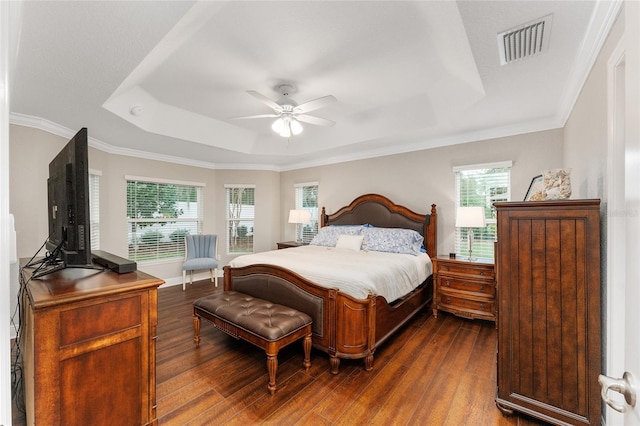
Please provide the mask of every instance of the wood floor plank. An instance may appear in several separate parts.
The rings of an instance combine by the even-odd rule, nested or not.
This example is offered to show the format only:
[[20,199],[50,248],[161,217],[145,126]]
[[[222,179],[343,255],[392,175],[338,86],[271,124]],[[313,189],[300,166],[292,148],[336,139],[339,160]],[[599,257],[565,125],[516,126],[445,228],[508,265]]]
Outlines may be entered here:
[[422,398],[439,367],[442,363],[446,352],[436,345],[430,345],[429,342],[433,340],[433,331],[442,326],[444,322],[433,319],[426,328],[420,341],[423,349],[415,353],[414,361],[408,366],[410,373],[406,379],[402,380],[378,412],[372,419],[370,425],[408,424],[417,406]]
[[[295,424],[305,417],[318,403],[340,383],[340,377],[332,374],[328,370],[324,370],[316,379],[303,389],[293,396],[289,402],[273,413],[265,420],[265,424],[275,424],[279,425],[286,424]],[[321,416],[314,416],[317,420]],[[328,420],[323,418],[323,422]]]

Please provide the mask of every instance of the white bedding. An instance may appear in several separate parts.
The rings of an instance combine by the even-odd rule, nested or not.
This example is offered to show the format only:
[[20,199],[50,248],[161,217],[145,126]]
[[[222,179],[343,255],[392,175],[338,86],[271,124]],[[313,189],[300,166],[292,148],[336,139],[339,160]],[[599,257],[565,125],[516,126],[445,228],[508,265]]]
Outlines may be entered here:
[[432,272],[432,264],[428,255],[424,253],[417,255],[391,253],[372,251],[357,251],[332,247],[310,245],[239,256],[230,262],[230,267],[238,267],[261,263],[277,265],[291,270],[319,285],[329,288],[337,288],[344,293],[363,300],[370,295],[379,295],[384,297],[389,303],[407,294],[422,283]]

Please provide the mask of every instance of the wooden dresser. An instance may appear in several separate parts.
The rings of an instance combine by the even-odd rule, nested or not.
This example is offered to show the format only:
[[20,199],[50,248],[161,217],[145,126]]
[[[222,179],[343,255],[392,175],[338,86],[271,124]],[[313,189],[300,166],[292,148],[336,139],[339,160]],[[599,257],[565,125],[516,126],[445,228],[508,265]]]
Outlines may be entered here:
[[157,317],[157,287],[164,282],[140,271],[120,275],[114,272],[79,269],[67,269],[28,282],[24,294],[24,316],[21,340],[23,355],[27,425],[140,425],[157,424],[155,386],[155,365]]
[[497,247],[496,264],[498,295],[498,367],[496,404],[504,413],[519,411],[553,424],[597,425],[601,424],[601,403],[598,376],[601,370],[601,344],[600,221],[599,200],[565,200],[557,201],[494,203],[497,209]]
[[438,256],[432,260],[434,265],[434,293],[433,316],[437,317],[438,310],[446,311],[462,317],[473,319],[478,318],[495,321],[495,276],[493,260],[479,259],[472,262],[464,258],[453,259],[448,256]]

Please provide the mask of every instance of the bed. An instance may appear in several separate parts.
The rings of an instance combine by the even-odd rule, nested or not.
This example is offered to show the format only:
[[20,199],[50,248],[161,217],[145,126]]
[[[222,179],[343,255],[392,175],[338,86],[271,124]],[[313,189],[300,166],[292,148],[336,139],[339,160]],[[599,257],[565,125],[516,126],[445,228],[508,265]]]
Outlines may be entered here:
[[[349,291],[319,283],[287,267],[275,264],[261,257],[254,263],[250,255],[237,257],[224,268],[224,289],[242,292],[305,312],[313,318],[313,346],[328,354],[332,373],[338,374],[341,359],[363,359],[366,371],[372,370],[375,350],[396,331],[431,302],[433,293],[433,278],[431,272],[412,290],[390,302],[374,290],[367,290],[365,294],[358,297]],[[320,220],[321,230],[354,225],[378,228],[396,228],[418,232],[422,239],[423,251],[431,257],[436,256],[437,244],[437,220],[436,205],[432,204],[430,214],[421,214],[394,203],[389,199],[379,194],[366,194],[357,198],[348,205],[329,215],[323,206]],[[270,256],[296,249],[289,248],[264,254]],[[391,279],[394,284],[401,281],[400,274]],[[360,265],[356,265],[356,269],[371,269]],[[318,248],[306,247],[313,250]],[[382,281],[389,281],[388,277]]]

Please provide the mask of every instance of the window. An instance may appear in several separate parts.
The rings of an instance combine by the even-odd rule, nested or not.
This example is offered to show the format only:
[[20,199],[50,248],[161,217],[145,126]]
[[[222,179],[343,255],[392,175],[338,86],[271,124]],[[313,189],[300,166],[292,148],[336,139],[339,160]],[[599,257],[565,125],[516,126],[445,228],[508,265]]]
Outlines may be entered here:
[[184,255],[184,234],[200,234],[202,227],[202,190],[203,184],[180,182],[167,182],[145,178],[127,177],[127,211],[129,258],[138,262],[182,259]]
[[100,219],[99,204],[100,196],[99,185],[101,173],[99,171],[89,170],[89,191],[90,213],[90,232],[91,250],[98,250],[100,247]]
[[317,233],[319,228],[318,201],[318,183],[303,183],[294,185],[295,193],[295,209],[307,209],[310,213],[311,219],[309,223],[302,225],[302,238],[304,243],[309,243]]
[[227,228],[227,254],[250,253],[254,251],[254,232],[255,210],[255,186],[249,185],[225,185],[226,192]]
[[[487,227],[480,229],[474,229],[473,251],[475,256],[494,259],[494,243],[496,239],[496,228],[497,224],[496,211],[493,205],[494,201],[510,201],[510,178],[511,162],[505,162],[458,167],[454,167],[456,191],[456,207],[475,206],[484,207]],[[467,228],[456,228],[455,235],[455,252],[462,255],[468,254]]]

